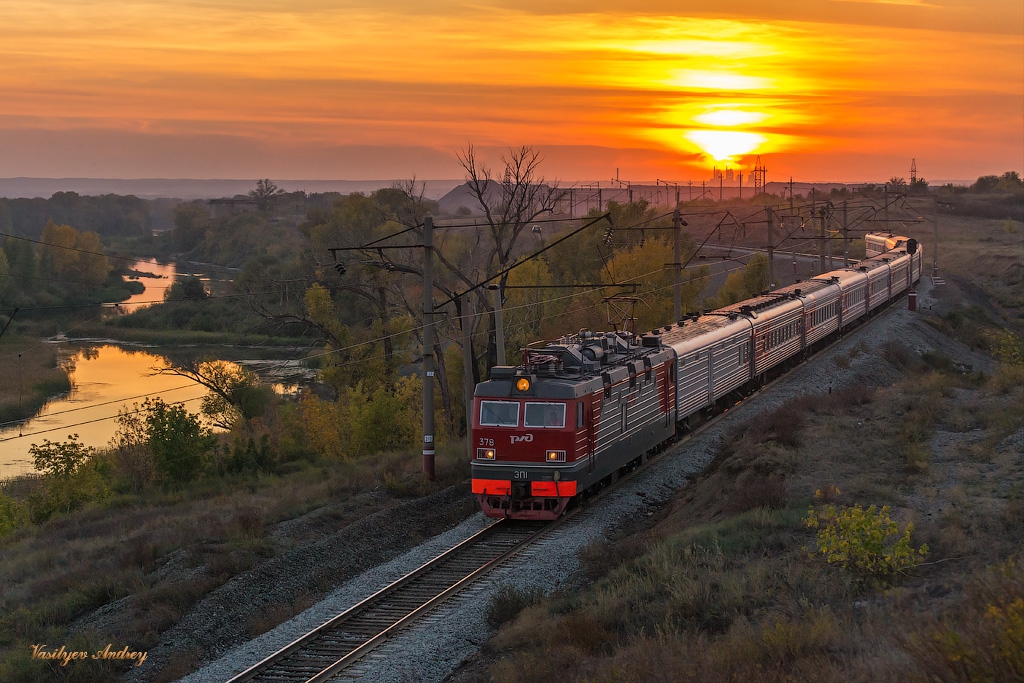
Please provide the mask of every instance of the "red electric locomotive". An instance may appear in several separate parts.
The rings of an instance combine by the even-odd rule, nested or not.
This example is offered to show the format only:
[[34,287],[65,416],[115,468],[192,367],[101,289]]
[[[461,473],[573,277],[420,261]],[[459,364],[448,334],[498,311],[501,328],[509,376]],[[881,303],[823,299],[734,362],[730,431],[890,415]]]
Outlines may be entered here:
[[621,467],[669,439],[675,432],[675,387],[672,379],[673,353],[651,334],[641,339],[626,333],[593,333],[584,331],[543,347],[527,349],[520,367],[499,366],[492,369],[490,379],[476,387],[473,409],[472,442],[476,453],[472,465],[472,489],[487,516],[542,520],[558,518],[573,497],[606,477],[613,477]]

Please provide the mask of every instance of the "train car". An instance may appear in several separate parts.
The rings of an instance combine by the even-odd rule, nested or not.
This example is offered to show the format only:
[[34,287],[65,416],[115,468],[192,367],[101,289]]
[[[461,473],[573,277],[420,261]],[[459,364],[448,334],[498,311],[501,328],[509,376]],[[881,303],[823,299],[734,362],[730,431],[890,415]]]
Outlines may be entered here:
[[802,347],[805,352],[840,329],[840,301],[842,292],[838,278],[829,273],[824,276],[803,281],[775,290],[778,294],[791,297],[801,302],[803,306],[802,325]]
[[870,314],[890,299],[890,273],[887,261],[880,257],[874,257],[860,262],[857,266],[857,270],[867,275],[867,310]]
[[890,233],[867,233],[864,238],[865,242],[865,250],[867,258],[878,256],[893,250],[903,247],[907,242],[908,238],[904,236],[897,236]]
[[840,289],[839,326],[841,331],[847,329],[868,312],[867,304],[868,280],[866,273],[855,269],[843,269],[829,274],[836,282]]
[[667,327],[661,335],[661,341],[673,350],[676,356],[676,413],[681,424],[686,428],[694,426],[701,411],[712,408],[717,401],[723,400],[752,378],[751,318],[734,314],[714,312],[709,314],[694,316]]
[[487,516],[523,519],[557,519],[573,496],[618,471],[626,463],[673,437],[676,427],[675,411],[674,354],[653,334],[642,339],[623,333],[581,333],[542,347],[527,349],[520,367],[493,367],[490,379],[477,385],[474,398],[472,433],[475,456],[472,463],[472,490]]
[[754,298],[720,309],[719,313],[747,318],[751,321],[753,363],[752,376],[763,380],[768,372],[800,352],[801,348],[802,323],[803,307],[801,302],[787,295],[775,293],[766,293]]

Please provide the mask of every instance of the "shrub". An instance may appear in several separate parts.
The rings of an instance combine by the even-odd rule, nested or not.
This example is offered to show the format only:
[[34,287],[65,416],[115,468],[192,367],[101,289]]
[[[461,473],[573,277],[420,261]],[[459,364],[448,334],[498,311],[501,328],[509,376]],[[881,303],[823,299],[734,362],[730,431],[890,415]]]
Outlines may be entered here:
[[727,496],[723,504],[723,511],[730,515],[741,513],[757,508],[778,509],[784,508],[788,504],[789,498],[788,489],[784,477],[776,475],[761,476],[755,473],[751,473],[746,476],[741,476]]
[[533,588],[519,589],[513,586],[504,585],[493,595],[486,609],[485,616],[487,623],[491,628],[496,629],[505,623],[515,619],[521,611],[539,602],[544,596],[544,592],[539,588]]
[[874,504],[865,510],[860,505],[836,507],[830,504],[820,510],[810,507],[805,524],[810,528],[817,529],[817,546],[819,552],[829,564],[837,564],[857,575],[861,579],[883,583],[893,576],[917,565],[928,553],[928,545],[922,544],[916,551],[911,544],[911,536],[914,526],[910,524],[901,532],[897,523],[890,518],[890,507],[884,506],[879,510]]
[[25,516],[24,511],[17,501],[4,495],[0,494],[0,538],[12,532],[25,521]]

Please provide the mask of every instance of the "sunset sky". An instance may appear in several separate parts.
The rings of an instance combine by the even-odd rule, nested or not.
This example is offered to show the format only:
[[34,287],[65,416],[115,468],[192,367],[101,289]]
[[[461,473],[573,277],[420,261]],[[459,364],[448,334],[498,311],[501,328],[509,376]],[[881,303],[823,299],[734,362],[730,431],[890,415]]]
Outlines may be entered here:
[[748,171],[759,153],[771,179],[873,181],[908,175],[912,157],[926,179],[971,179],[984,174],[1024,169],[1024,4],[1019,0],[951,0],[659,2],[422,1],[234,0],[39,0],[35,2],[0,0],[0,176],[315,179],[458,178],[454,152],[472,142],[493,163],[505,146],[529,144],[543,151],[545,175],[571,181],[622,177],[639,181],[705,179],[714,164]]

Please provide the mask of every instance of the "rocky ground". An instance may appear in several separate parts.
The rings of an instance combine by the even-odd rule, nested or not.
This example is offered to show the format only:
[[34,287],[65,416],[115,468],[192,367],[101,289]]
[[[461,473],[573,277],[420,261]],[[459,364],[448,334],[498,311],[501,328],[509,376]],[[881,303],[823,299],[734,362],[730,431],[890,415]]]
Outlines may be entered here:
[[[467,681],[479,679],[486,664],[473,658],[491,632],[483,616],[493,593],[505,584],[519,588],[570,589],[578,579],[579,550],[591,543],[600,543],[610,532],[649,517],[711,461],[724,435],[737,424],[760,411],[772,410],[799,393],[821,393],[857,385],[888,386],[900,378],[900,370],[885,359],[885,344],[896,341],[918,354],[928,351],[939,352],[963,368],[991,372],[992,360],[961,346],[927,324],[923,319],[955,304],[926,277],[918,291],[919,312],[909,312],[903,298],[894,307],[729,413],[698,435],[669,450],[529,550],[375,652],[345,676],[370,681]],[[479,513],[471,514],[467,487],[459,485],[428,498],[383,511],[364,520],[302,544],[222,586],[195,607],[177,627],[164,634],[160,647],[150,653],[150,663],[132,673],[131,681],[166,679],[175,662],[207,663],[182,681],[224,681],[325,620],[383,587],[488,523]],[[254,640],[247,641],[240,624],[309,588],[326,583],[338,586],[326,599]]]

